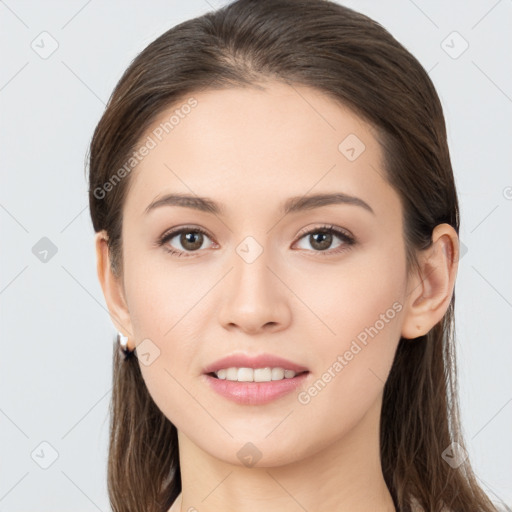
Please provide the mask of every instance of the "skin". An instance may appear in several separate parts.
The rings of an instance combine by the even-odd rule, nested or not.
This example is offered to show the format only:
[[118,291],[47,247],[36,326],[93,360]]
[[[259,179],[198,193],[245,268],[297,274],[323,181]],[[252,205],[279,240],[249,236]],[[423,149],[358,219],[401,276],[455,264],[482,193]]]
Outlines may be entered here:
[[[453,228],[445,223],[435,227],[432,247],[419,254],[420,270],[407,275],[401,205],[397,192],[383,179],[382,152],[371,128],[349,110],[312,88],[265,82],[265,90],[235,88],[192,94],[199,104],[136,166],[123,210],[123,275],[117,280],[110,267],[105,231],[95,235],[98,276],[116,329],[129,336],[130,350],[147,338],[161,353],[149,366],[139,363],[148,390],[161,411],[178,429],[183,491],[170,510],[229,511],[395,511],[381,472],[378,431],[383,389],[401,335],[411,340],[428,332],[444,316],[453,292],[458,260],[458,237]],[[308,367],[310,372],[301,390],[306,390],[325,373],[366,327],[372,326],[395,302],[402,307],[307,405],[299,402],[296,391],[266,405],[238,405],[213,392],[202,381],[203,367],[235,351],[251,354],[272,353]],[[359,197],[372,207],[374,214],[357,205],[335,204],[283,216],[278,208],[290,196],[336,191]],[[173,256],[154,243],[169,228],[191,226],[208,231],[201,248],[185,257]],[[164,206],[144,215],[145,208],[156,198],[170,191],[208,197],[225,206],[221,216],[177,206]],[[312,237],[300,234],[328,223],[348,231],[357,239],[351,247],[334,235],[324,257]],[[350,162],[337,147],[350,134],[356,134],[366,148],[356,160]],[[264,251],[249,265],[235,250],[246,236],[252,236]],[[262,458],[252,467],[245,466],[236,454],[248,441],[258,448]],[[174,105],[158,117],[141,141],[178,107]],[[186,252],[177,235],[167,245]],[[345,251],[332,254],[345,244]]]

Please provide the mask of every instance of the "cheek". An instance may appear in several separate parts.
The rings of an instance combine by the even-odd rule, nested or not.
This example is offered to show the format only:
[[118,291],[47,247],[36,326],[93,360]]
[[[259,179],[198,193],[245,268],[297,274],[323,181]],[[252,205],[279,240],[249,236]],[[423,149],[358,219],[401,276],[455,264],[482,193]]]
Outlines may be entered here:
[[321,337],[323,346],[329,353],[332,349],[343,352],[348,349],[351,341],[357,339],[363,345],[373,339],[395,339],[394,333],[399,332],[397,318],[402,308],[404,283],[405,261],[401,261],[397,254],[387,254],[383,250],[369,252],[353,258],[349,264],[321,271],[316,270],[301,292],[314,312],[318,312],[318,317],[324,322],[325,328]]
[[[209,275],[201,270],[196,272],[167,259],[163,248],[153,250],[163,253],[157,257],[150,256],[142,251],[130,250],[130,258],[126,261],[125,272],[125,284],[130,316],[134,325],[135,334],[137,338],[152,338],[166,343],[171,341],[187,322],[189,315],[193,315],[202,298],[214,282],[215,273],[213,269]],[[205,279],[199,277],[200,272]]]
[[[353,275],[354,281],[345,280],[346,288],[337,292],[338,300],[331,301],[332,317],[330,325],[336,334],[317,337],[316,351],[318,359],[315,374],[309,384],[297,397],[299,405],[295,419],[304,421],[301,428],[301,421],[297,422],[298,444],[303,443],[311,453],[344,436],[363,419],[368,412],[380,398],[392,364],[400,336],[401,298],[398,287],[392,275],[381,279]],[[321,438],[311,441],[315,432],[322,432]]]
[[[186,430],[194,419],[201,416],[201,409],[194,409],[194,402],[187,390],[195,394],[190,384],[192,377],[198,370],[198,358],[203,344],[209,333],[201,322],[206,322],[209,301],[207,293],[215,283],[217,272],[213,270],[202,274],[181,271],[176,264],[150,264],[133,251],[125,267],[125,289],[135,338],[140,369],[149,393],[161,411],[179,428]],[[185,411],[191,411],[190,417]]]
[[340,403],[340,414],[362,410],[373,402],[382,389],[389,373],[400,337],[403,305],[403,276],[401,264],[397,256],[386,258],[381,253],[369,256],[350,268],[350,272],[342,272],[333,280],[331,275],[328,287],[314,289],[308,296],[312,309],[322,312],[322,319],[329,329],[324,329],[315,339],[316,377],[319,381],[304,398],[305,403],[310,398],[315,400],[320,407],[329,407],[329,403]]

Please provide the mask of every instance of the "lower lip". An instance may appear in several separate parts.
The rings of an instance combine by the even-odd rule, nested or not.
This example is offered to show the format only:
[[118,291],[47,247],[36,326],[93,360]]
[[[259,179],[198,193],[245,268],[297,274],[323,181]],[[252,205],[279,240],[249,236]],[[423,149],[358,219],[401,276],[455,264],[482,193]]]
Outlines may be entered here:
[[219,379],[207,374],[204,374],[208,384],[215,391],[222,396],[235,402],[240,404],[251,405],[258,405],[265,404],[284,396],[288,394],[303,384],[309,372],[305,372],[292,378],[286,378],[278,381],[262,382],[247,382],[229,381],[225,379]]

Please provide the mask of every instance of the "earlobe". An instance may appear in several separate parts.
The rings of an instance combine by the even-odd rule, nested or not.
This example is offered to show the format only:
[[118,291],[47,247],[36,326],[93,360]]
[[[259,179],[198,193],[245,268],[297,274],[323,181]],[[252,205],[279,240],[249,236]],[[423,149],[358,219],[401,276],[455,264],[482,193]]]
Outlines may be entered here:
[[432,236],[432,246],[418,254],[420,270],[409,282],[409,286],[405,300],[406,304],[406,310],[402,327],[402,338],[413,339],[427,334],[443,317],[450,303],[453,293],[458,266],[459,243],[457,234],[453,227],[448,224],[443,223],[434,228]]
[[123,284],[121,278],[115,276],[112,270],[110,262],[108,243],[108,235],[104,229],[95,235],[95,242],[97,265],[97,273],[98,277],[112,321],[118,331],[129,338],[133,338],[131,321],[124,294]]

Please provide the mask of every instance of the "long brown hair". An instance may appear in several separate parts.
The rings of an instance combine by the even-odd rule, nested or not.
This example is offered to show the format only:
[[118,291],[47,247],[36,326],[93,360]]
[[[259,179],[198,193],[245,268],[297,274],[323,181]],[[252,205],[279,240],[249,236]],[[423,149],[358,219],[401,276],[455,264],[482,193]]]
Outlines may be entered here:
[[[124,166],[155,116],[197,91],[246,86],[255,87],[269,79],[313,87],[353,110],[373,127],[385,154],[384,176],[401,197],[408,270],[418,267],[416,251],[430,247],[433,228],[440,223],[448,223],[459,233],[459,210],[441,104],[432,82],[420,63],[378,23],[359,13],[328,0],[239,0],[218,10],[184,22],[163,33],[134,59],[119,81],[96,128],[90,147],[89,203],[94,231],[106,230],[113,271],[122,276],[122,208],[131,178],[113,175]],[[460,430],[454,342],[454,293],[444,318],[429,333],[412,341],[401,338],[384,391],[380,429],[382,472],[398,511],[410,511],[413,499],[427,511],[496,511],[493,505],[478,484],[468,461],[453,469],[441,456],[454,441],[465,449]],[[108,492],[114,512],[167,511],[181,490],[181,483],[176,428],[155,405],[144,383],[136,356],[125,360],[114,344],[110,442],[108,457]]]

